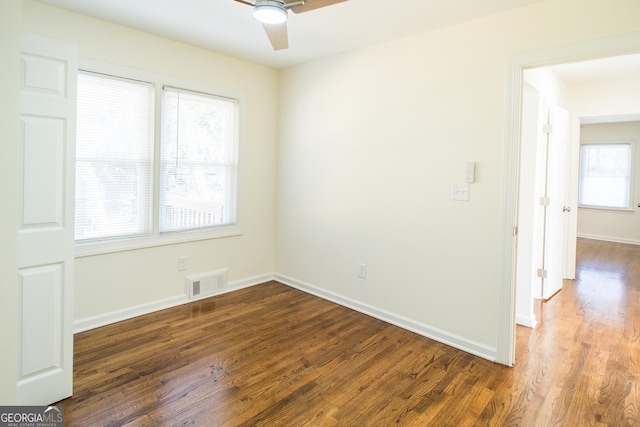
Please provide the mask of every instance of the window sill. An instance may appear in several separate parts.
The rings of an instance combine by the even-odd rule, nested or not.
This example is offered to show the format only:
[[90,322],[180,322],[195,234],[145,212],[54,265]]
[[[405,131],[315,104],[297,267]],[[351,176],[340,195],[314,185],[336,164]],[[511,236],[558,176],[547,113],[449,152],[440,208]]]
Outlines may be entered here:
[[113,241],[99,241],[87,243],[76,243],[75,252],[75,257],[79,258],[133,250],[190,242],[213,239],[237,236],[242,235],[241,231],[237,225],[232,225],[208,230],[165,234],[157,236],[138,237]]
[[632,213],[636,211],[634,209],[626,208],[613,208],[609,207],[587,206],[578,206],[579,209],[591,210],[596,211],[617,212],[622,213]]

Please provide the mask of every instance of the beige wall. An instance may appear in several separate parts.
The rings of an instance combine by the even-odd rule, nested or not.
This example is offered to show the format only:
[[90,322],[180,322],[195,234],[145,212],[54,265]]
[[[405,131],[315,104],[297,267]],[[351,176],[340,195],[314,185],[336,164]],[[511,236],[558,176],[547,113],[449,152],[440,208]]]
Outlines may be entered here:
[[0,338],[2,350],[0,354],[0,405],[16,404],[17,394],[18,362],[18,295],[16,246],[17,236],[18,210],[18,142],[19,136],[18,99],[20,63],[19,28],[21,12],[19,0],[0,1],[0,55],[2,62],[0,69],[0,92],[2,96],[0,103],[0,158],[3,164],[0,170],[0,193],[3,201],[0,216],[0,287],[2,295],[0,299]]
[[634,161],[632,165],[632,171],[634,179],[632,186],[632,211],[620,211],[580,208],[578,216],[578,235],[583,237],[623,242],[625,243],[640,244],[640,210],[637,206],[640,201],[640,146],[640,122],[631,122],[627,123],[614,123],[585,125],[581,126],[581,142],[618,141],[634,141]]
[[[75,318],[77,322],[105,316],[125,310],[134,311],[153,303],[185,295],[184,276],[228,267],[229,283],[247,283],[274,272],[274,251],[275,156],[276,136],[278,73],[272,69],[180,43],[139,31],[50,7],[30,0],[23,0],[22,30],[77,44],[81,57],[133,68],[155,72],[240,94],[244,104],[245,121],[241,124],[239,186],[238,201],[241,236],[216,239],[78,258],[76,262],[75,291]],[[179,256],[189,256],[187,272],[178,272],[178,260]]]
[[608,116],[624,116],[631,115],[640,116],[640,104],[637,99],[640,99],[640,76],[635,79],[612,79],[608,80],[569,85],[567,89],[568,107],[573,113],[582,118],[598,118]]
[[[555,0],[299,66],[281,72],[115,25],[23,0],[22,9],[2,3],[2,53],[15,51],[16,27],[22,12],[22,30],[78,44],[82,57],[158,72],[244,93],[248,105],[241,143],[240,202],[243,236],[81,258],[76,261],[76,320],[104,315],[184,293],[183,274],[177,271],[177,257],[190,256],[189,274],[229,266],[230,281],[243,281],[275,271],[320,290],[441,332],[486,349],[489,355],[497,342],[498,263],[501,204],[502,162],[505,127],[506,63],[509,56],[521,52],[640,31],[640,4],[635,0]],[[478,161],[478,183],[472,184],[470,202],[452,202],[450,184],[464,180],[464,163]],[[3,249],[11,265],[0,268],[0,274],[11,287],[15,282],[14,232],[0,228]],[[17,311],[14,306],[4,312],[9,343],[17,344],[17,331],[10,324]],[[3,351],[2,373],[11,376],[16,372],[13,351]],[[368,263],[368,279],[357,279],[357,262]],[[17,159],[16,147],[0,147],[7,159]],[[1,173],[15,184],[17,169],[10,166]],[[16,289],[8,288],[3,304],[17,301]],[[15,140],[18,128],[10,126],[1,132]],[[0,388],[1,397],[11,399],[16,390]],[[3,193],[16,200],[15,190],[3,188]],[[17,92],[13,85],[4,83],[8,93]],[[18,212],[7,209],[10,221]],[[18,111],[8,103],[2,107]]]
[[567,109],[567,86],[550,67],[542,67],[525,70],[524,75],[524,80],[539,92],[542,98],[549,103]]
[[[597,1],[553,0],[495,16],[399,40],[291,68],[282,72],[278,183],[276,270],[283,275],[322,292],[401,318],[471,345],[485,346],[488,354],[498,346],[498,313],[501,194],[505,132],[506,63],[511,54],[640,31],[640,3],[633,0]],[[471,185],[469,203],[450,200],[451,183],[464,181],[464,163],[478,161],[478,182]],[[357,278],[357,262],[368,263],[368,279]]]

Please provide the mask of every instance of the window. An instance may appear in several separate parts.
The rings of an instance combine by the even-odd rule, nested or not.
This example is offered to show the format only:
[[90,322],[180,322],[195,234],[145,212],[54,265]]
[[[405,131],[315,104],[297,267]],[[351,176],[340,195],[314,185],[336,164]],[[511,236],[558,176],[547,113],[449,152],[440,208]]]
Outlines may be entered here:
[[92,73],[78,73],[77,115],[76,170],[75,240],[101,239],[150,234],[151,229],[151,213],[154,133],[153,124],[153,86],[147,83],[110,77]]
[[581,145],[580,155],[579,206],[615,209],[629,209],[630,205],[632,144],[626,143],[591,143]]
[[233,176],[233,153],[235,134],[235,102],[226,99],[169,88],[163,90],[161,187],[160,192],[160,230],[164,232],[204,227],[225,224],[226,218],[233,218],[233,205],[226,195],[233,194],[233,181],[228,178]]
[[76,241],[84,244],[153,239],[156,243],[141,245],[150,247],[171,236],[190,234],[185,240],[192,240],[197,233],[209,233],[206,238],[215,236],[210,232],[235,224],[235,198],[238,100],[172,87],[154,79],[150,82],[98,73],[81,71],[78,76],[76,163]]

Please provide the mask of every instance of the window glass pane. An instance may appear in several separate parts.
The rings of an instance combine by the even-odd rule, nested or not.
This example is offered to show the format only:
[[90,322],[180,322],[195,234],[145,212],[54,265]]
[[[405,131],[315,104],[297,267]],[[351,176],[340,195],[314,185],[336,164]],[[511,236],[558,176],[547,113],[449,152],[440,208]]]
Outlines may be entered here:
[[580,171],[579,204],[585,206],[616,208],[629,208],[631,161],[631,144],[587,144],[581,146],[580,157]]
[[167,88],[163,92],[162,115],[160,206],[159,224],[161,232],[189,229],[202,228],[234,223],[235,155],[237,101]]
[[76,170],[76,212],[75,239],[81,240],[113,238],[150,233],[153,144],[153,88],[151,84],[92,73],[81,72],[78,76]]

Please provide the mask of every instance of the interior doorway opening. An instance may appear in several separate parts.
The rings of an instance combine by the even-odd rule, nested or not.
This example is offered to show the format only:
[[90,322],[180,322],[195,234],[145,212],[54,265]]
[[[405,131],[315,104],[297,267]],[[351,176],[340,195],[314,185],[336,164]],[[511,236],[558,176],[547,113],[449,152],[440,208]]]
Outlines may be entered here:
[[[507,70],[506,124],[505,134],[506,142],[504,150],[502,198],[502,227],[500,235],[500,271],[497,310],[497,331],[496,362],[511,366],[515,363],[516,324],[519,308],[517,297],[522,297],[522,291],[517,289],[517,243],[519,239],[522,224],[518,223],[518,201],[521,196],[519,190],[522,104],[522,93],[524,82],[524,70],[540,67],[546,67],[556,64],[565,64],[602,58],[640,54],[640,33],[631,33],[612,37],[516,54],[508,57]],[[597,117],[609,114],[598,114],[592,111],[583,117]],[[640,107],[636,102],[635,109]],[[632,114],[640,114],[639,110]]]
[[[576,263],[576,239],[578,235],[578,194],[581,127],[595,123],[632,122],[640,119],[640,112],[633,98],[640,92],[640,54],[632,54],[611,56],[598,59],[527,68],[522,71],[522,128],[520,151],[517,260],[516,277],[516,323],[533,328],[537,323],[534,307],[536,299],[547,300],[561,289],[563,279],[574,279]],[[558,148],[558,142],[549,145],[549,135],[563,130],[551,122],[553,108],[566,109],[570,115],[566,150]],[[549,212],[562,218],[560,223],[548,228]],[[552,165],[562,161],[564,173],[559,173]],[[549,198],[549,188],[556,190],[555,200]]]

